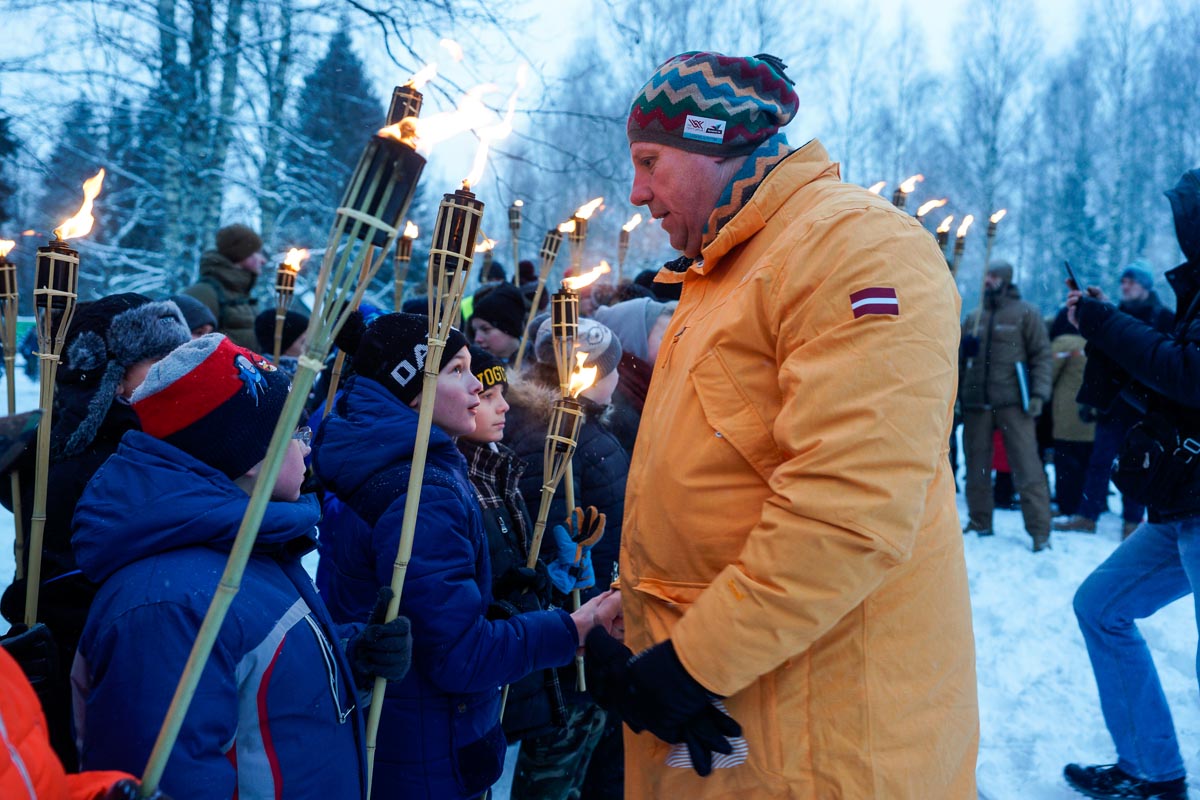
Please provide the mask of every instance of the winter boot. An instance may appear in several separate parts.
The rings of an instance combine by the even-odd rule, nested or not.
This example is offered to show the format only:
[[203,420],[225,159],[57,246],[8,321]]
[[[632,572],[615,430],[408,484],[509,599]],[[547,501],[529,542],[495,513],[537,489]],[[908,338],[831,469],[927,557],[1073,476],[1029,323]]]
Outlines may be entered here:
[[1073,515],[1063,521],[1057,521],[1053,523],[1053,529],[1059,531],[1064,531],[1088,533],[1096,533],[1096,521],[1079,515]]
[[1069,763],[1064,770],[1064,778],[1071,787],[1087,797],[1102,800],[1187,800],[1187,790],[1185,777],[1167,781],[1153,782],[1130,776],[1116,765],[1102,765],[1086,766]]
[[994,534],[994,530],[990,527],[979,527],[974,523],[969,523],[963,530],[964,535],[974,532],[981,536],[990,536]]
[[1032,536],[1033,542],[1032,551],[1036,553],[1051,549],[1049,533],[1041,536]]

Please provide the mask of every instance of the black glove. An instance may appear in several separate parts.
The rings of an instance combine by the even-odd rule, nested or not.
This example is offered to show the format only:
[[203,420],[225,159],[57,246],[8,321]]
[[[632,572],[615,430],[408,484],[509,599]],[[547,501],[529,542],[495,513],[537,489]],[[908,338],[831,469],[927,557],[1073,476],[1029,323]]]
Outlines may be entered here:
[[733,749],[728,739],[742,735],[740,725],[713,705],[715,697],[689,675],[679,660],[669,639],[635,656],[627,657],[630,651],[600,628],[596,627],[587,636],[585,668],[589,688],[598,704],[615,713],[636,733],[646,729],[667,743],[686,745],[694,768],[699,775],[706,776],[712,771],[712,753],[732,754]]
[[493,596],[498,599],[509,599],[516,595],[523,594],[532,594],[541,599],[549,598],[551,584],[545,563],[539,560],[533,569],[524,566],[511,568],[496,579],[493,585]]
[[169,796],[159,790],[157,790],[147,798],[143,799],[140,793],[140,783],[132,779],[123,779],[112,785],[102,797],[102,800],[172,800]]
[[974,358],[979,354],[980,348],[980,338],[969,334],[962,337],[961,342],[961,347],[964,358]]
[[3,638],[0,643],[13,659],[18,662],[30,683],[40,698],[58,682],[59,673],[61,668],[57,645],[48,627],[40,622],[28,628],[22,624],[14,625]]
[[376,677],[382,677],[390,681],[398,681],[404,678],[411,664],[412,640],[409,619],[400,615],[390,622],[384,622],[387,606],[394,595],[390,587],[381,587],[377,603],[365,628],[347,644],[346,652],[357,684],[362,689],[371,685]]

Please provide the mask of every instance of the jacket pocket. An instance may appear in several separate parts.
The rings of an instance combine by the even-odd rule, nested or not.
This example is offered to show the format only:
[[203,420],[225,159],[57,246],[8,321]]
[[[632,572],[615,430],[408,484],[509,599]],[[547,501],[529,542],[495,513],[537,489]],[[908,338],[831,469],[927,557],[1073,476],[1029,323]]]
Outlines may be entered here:
[[691,372],[692,383],[705,417],[717,436],[727,441],[764,481],[769,480],[770,475],[784,458],[776,444],[770,426],[760,413],[759,408],[736,377],[720,348],[714,348],[697,361]]
[[452,700],[450,711],[451,756],[456,782],[465,797],[480,795],[498,780],[502,772],[507,743],[499,719],[499,691],[462,696]]

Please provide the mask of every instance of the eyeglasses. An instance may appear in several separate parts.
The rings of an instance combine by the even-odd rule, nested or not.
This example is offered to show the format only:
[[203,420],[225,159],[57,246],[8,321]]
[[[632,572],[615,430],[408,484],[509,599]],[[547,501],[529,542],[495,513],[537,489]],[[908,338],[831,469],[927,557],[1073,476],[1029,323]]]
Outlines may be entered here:
[[291,436],[292,440],[297,440],[307,447],[310,447],[312,441],[313,433],[311,428],[307,426],[297,429]]

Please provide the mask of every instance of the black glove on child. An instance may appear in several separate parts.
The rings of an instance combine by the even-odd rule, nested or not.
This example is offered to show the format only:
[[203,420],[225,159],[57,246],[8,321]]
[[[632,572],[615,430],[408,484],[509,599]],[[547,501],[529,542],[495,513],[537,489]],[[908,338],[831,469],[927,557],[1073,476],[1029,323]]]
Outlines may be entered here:
[[169,796],[158,790],[147,798],[142,798],[140,791],[140,783],[132,779],[123,779],[112,785],[102,797],[102,800],[172,800]]
[[379,591],[378,600],[366,627],[348,643],[346,650],[356,683],[361,689],[370,686],[376,677],[382,677],[390,681],[398,681],[404,678],[411,664],[412,642],[410,623],[406,617],[400,616],[389,622],[384,623],[387,607],[393,596],[391,587],[382,587]]
[[607,710],[618,715],[635,733],[646,729],[667,743],[686,745],[694,768],[699,775],[706,776],[712,771],[712,753],[732,754],[733,748],[728,739],[742,735],[740,725],[713,705],[712,701],[717,698],[691,677],[681,664],[669,639],[637,655],[611,637],[603,628],[597,627],[590,632],[585,643],[587,654],[585,665],[587,683],[595,701]]

